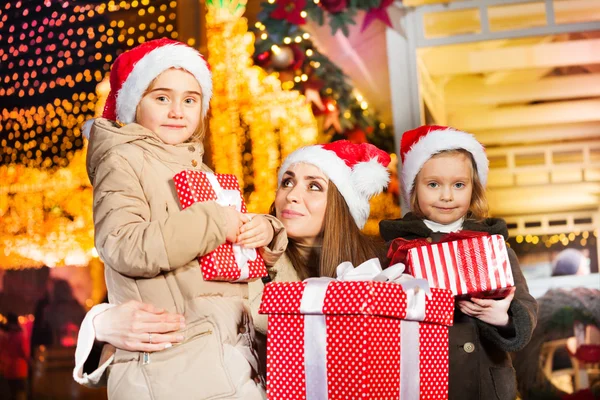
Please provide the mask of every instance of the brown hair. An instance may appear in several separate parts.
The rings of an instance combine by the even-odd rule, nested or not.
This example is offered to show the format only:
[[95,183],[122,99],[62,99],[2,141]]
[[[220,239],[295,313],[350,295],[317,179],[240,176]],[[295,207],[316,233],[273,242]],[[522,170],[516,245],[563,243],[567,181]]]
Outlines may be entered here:
[[[488,204],[484,188],[479,177],[476,164],[472,154],[466,150],[462,149],[453,149],[449,150],[444,150],[434,154],[431,158],[441,155],[457,155],[461,154],[466,156],[471,161],[472,171],[471,179],[473,187],[470,205],[466,217],[468,219],[472,219],[478,221],[483,221],[488,215]],[[422,218],[426,218],[419,206],[416,187],[416,182],[413,186],[410,196],[410,207],[415,216]],[[416,175],[415,182],[417,181],[419,174]]]
[[[201,116],[199,124],[195,131],[190,138],[183,143],[202,143],[204,139],[206,131],[206,125],[207,117],[202,117],[203,114],[202,103],[201,101],[201,105],[200,116]],[[154,85],[160,74],[150,82],[150,83],[144,92],[141,98],[145,97],[150,91]],[[140,104],[138,103],[136,109],[135,120],[138,121],[139,119]],[[190,73],[183,69],[180,70]],[[180,69],[174,67],[172,69]]]
[[[383,242],[362,233],[356,224],[345,200],[335,185],[330,181],[328,186],[327,201],[322,230],[319,237],[322,241],[322,248],[315,247],[307,257],[302,255],[294,241],[290,238],[286,253],[301,280],[311,277],[326,276],[324,277],[336,277],[336,268],[341,262],[350,261],[355,267],[372,258],[379,258],[383,266],[386,266],[385,248]],[[274,203],[271,207],[271,214],[275,215]]]

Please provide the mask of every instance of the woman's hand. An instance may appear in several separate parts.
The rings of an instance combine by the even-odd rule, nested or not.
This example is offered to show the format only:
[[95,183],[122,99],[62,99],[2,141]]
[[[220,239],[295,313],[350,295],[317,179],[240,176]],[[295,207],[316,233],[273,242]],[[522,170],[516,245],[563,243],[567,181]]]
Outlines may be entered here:
[[500,300],[471,298],[471,300],[462,300],[458,301],[458,308],[465,314],[478,319],[491,325],[502,327],[508,325],[509,319],[508,310],[513,299],[516,288],[513,287],[508,296]]
[[244,214],[251,220],[245,223],[240,229],[240,233],[236,244],[242,245],[247,248],[257,248],[266,246],[270,244],[274,236],[274,231],[272,226],[268,219],[261,215]]
[[183,316],[169,313],[162,309],[132,300],[126,303],[108,309],[95,317],[93,323],[96,334],[96,340],[108,343],[118,348],[130,351],[155,352],[171,347],[173,343],[183,342],[184,336],[176,331],[185,327],[185,320]]

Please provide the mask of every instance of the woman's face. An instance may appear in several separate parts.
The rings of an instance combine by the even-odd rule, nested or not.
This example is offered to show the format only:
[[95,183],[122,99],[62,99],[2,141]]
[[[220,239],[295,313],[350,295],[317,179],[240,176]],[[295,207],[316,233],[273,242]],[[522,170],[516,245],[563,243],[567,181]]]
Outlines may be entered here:
[[288,237],[299,243],[312,245],[322,231],[327,201],[328,178],[315,165],[304,163],[298,163],[289,167],[283,176],[276,194],[275,202],[276,216],[283,224],[286,229]]

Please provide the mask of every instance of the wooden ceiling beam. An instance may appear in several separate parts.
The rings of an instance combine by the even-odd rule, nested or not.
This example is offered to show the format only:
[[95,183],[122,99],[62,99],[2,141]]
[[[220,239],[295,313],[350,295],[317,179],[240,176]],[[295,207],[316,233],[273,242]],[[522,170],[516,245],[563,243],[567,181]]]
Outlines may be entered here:
[[600,73],[598,74],[586,74],[551,77],[525,83],[517,82],[489,85],[485,84],[485,78],[477,77],[457,77],[446,84],[444,93],[444,97],[448,108],[467,106],[477,104],[489,105],[521,103],[536,101],[563,100],[590,97],[600,97]]
[[523,69],[554,67],[595,64],[600,63],[600,39],[591,39],[589,40],[577,40],[562,42],[544,43],[525,46],[515,46],[493,49],[475,49],[471,46],[448,46],[430,49],[428,51],[419,53],[426,65],[427,69],[432,76],[486,73],[490,72]]
[[499,107],[484,113],[475,113],[468,109],[448,114],[448,124],[462,130],[471,131],[479,131],[497,129],[545,125],[600,121],[600,99],[592,99],[588,100],[568,101],[522,106]]

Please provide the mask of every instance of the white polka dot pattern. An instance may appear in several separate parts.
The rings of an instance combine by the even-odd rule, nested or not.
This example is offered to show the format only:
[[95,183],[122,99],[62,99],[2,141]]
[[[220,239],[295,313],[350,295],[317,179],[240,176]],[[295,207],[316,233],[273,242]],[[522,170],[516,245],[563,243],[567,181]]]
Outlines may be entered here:
[[446,326],[433,324],[420,324],[419,328],[420,332],[420,399],[429,399],[427,400],[448,399],[448,383],[449,367],[448,363],[449,355],[448,329]]
[[[376,400],[399,399],[400,387],[400,348],[401,320],[406,314],[406,295],[399,284],[376,282],[334,282],[328,285],[323,308],[326,319],[327,343],[327,386],[329,399],[372,399]],[[267,368],[268,398],[273,400],[294,399],[306,399],[306,387],[304,365],[304,317],[299,313],[305,282],[282,283],[274,282],[265,286],[260,312],[269,314]],[[448,325],[452,325],[454,298],[449,290],[432,289],[432,295],[426,302],[425,322],[419,323],[420,343],[420,359],[415,361],[415,372],[417,363],[420,371],[420,399],[448,399]]]
[[[239,281],[241,270],[236,263],[231,243],[224,243],[211,252],[198,258],[205,281]],[[197,202],[216,200],[217,196],[204,172],[187,170],[179,173],[172,178],[183,210]],[[265,263],[258,253],[255,261],[248,261],[249,275],[245,281],[251,281],[267,275]],[[234,175],[226,174],[214,174],[223,189],[240,191],[239,186],[237,179]],[[246,212],[246,206],[240,193],[242,200],[242,207],[241,212]]]

